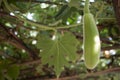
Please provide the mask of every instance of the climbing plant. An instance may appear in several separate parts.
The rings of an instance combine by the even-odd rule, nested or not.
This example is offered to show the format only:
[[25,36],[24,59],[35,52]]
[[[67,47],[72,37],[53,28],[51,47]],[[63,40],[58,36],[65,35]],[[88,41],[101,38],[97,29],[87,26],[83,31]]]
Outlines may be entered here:
[[[120,70],[119,65],[120,67],[120,28],[118,22],[118,18],[116,19],[117,16],[116,11],[114,0],[90,0],[89,8],[94,17],[97,29],[98,29],[100,37],[101,48],[100,53],[100,59],[98,65],[93,69],[89,69],[85,67],[83,52],[84,48],[83,39],[84,38],[83,31],[83,18],[84,12],[85,0],[0,0],[0,80],[40,80],[58,80],[55,78],[59,78],[59,80],[71,80],[69,79],[76,80],[93,80],[91,79],[100,80],[119,80]],[[91,50],[91,45],[89,47]],[[87,34],[90,36],[92,35]]]

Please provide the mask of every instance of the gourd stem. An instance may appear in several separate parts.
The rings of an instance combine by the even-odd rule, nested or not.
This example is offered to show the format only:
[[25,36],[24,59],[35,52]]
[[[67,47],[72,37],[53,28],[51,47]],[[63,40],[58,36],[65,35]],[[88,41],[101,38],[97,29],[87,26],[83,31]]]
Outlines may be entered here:
[[89,6],[89,2],[90,4],[89,0],[86,0],[85,2],[84,13],[90,13]]

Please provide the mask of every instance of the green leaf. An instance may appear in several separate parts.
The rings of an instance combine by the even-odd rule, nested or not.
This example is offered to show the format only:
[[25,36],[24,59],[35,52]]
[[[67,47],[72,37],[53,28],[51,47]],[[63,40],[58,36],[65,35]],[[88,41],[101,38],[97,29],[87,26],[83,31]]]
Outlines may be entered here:
[[19,74],[19,66],[15,65],[11,65],[13,66],[8,67],[7,71],[7,75],[14,80],[16,80]]
[[62,7],[55,16],[55,19],[58,20],[62,19],[64,21],[68,20],[67,19],[71,14],[70,10],[72,9],[67,5],[65,5],[63,6]]
[[76,54],[77,48],[76,48],[78,44],[78,40],[76,39],[74,35],[68,32],[67,32],[63,34],[57,34],[52,36],[55,38],[50,38],[49,36],[45,35],[41,35],[40,34],[38,43],[37,47],[41,49],[41,54],[40,54],[42,61],[43,64],[47,64],[48,62],[49,66],[54,66],[54,69],[57,76],[60,76],[60,73],[63,71],[64,67],[64,66],[68,66],[69,65],[69,61],[75,62],[73,61],[75,61],[77,56]]
[[79,1],[81,0],[71,0],[68,5],[69,7],[73,7],[78,8],[80,7],[80,2]]

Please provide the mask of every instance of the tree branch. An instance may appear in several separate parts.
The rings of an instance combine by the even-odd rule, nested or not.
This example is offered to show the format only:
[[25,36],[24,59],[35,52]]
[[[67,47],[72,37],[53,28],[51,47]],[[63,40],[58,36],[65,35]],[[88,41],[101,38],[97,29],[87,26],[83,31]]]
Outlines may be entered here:
[[116,72],[120,72],[120,67],[115,67],[117,68],[112,68],[101,71],[95,72],[94,73],[90,73],[86,74],[86,77],[92,76],[96,76],[103,75]]
[[[105,70],[92,73],[88,73],[86,74],[84,79],[88,78],[89,77],[93,77],[107,74],[115,72],[120,72],[120,67],[115,68],[107,69]],[[76,79],[80,79],[80,75],[77,75],[73,76],[61,78],[59,80],[63,80]],[[50,80],[56,80],[58,79],[47,79]]]
[[37,64],[41,64],[41,60],[40,59],[36,59],[36,60],[24,62],[17,65],[21,66],[25,65],[23,66],[28,66]]
[[0,25],[0,39],[1,39],[11,44],[20,49],[23,49],[28,52],[30,56],[34,59],[38,58],[37,54],[31,49],[27,47],[25,43],[20,39],[12,32],[9,31],[12,31],[5,26],[1,24]]
[[83,78],[80,77],[80,73],[78,76],[78,74],[71,76],[66,77],[62,77],[58,79],[57,78],[49,79],[41,79],[41,77],[39,76],[32,76],[28,78],[25,78],[25,80],[31,80],[35,79],[44,80],[74,80],[78,79],[81,80],[85,80],[90,77],[95,77],[107,74],[110,74],[116,72],[120,72],[120,67],[115,67],[117,68],[111,68],[101,71],[89,73],[87,73],[82,76]]
[[115,13],[115,14],[117,21],[117,22],[119,26],[119,28],[118,28],[120,32],[120,1],[118,0],[112,0]]

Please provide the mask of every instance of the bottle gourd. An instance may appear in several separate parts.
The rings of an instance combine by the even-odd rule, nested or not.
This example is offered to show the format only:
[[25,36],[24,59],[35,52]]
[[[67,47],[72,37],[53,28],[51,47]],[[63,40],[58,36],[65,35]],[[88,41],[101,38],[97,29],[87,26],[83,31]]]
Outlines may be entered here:
[[89,69],[94,69],[98,63],[99,62],[100,54],[100,47],[101,49],[99,34],[95,21],[93,16],[90,12],[89,7],[89,0],[86,0],[84,10],[84,12],[83,21],[84,19],[83,23],[84,21],[83,26],[83,32],[84,40],[83,38],[84,50],[83,49],[84,56],[85,66]]

